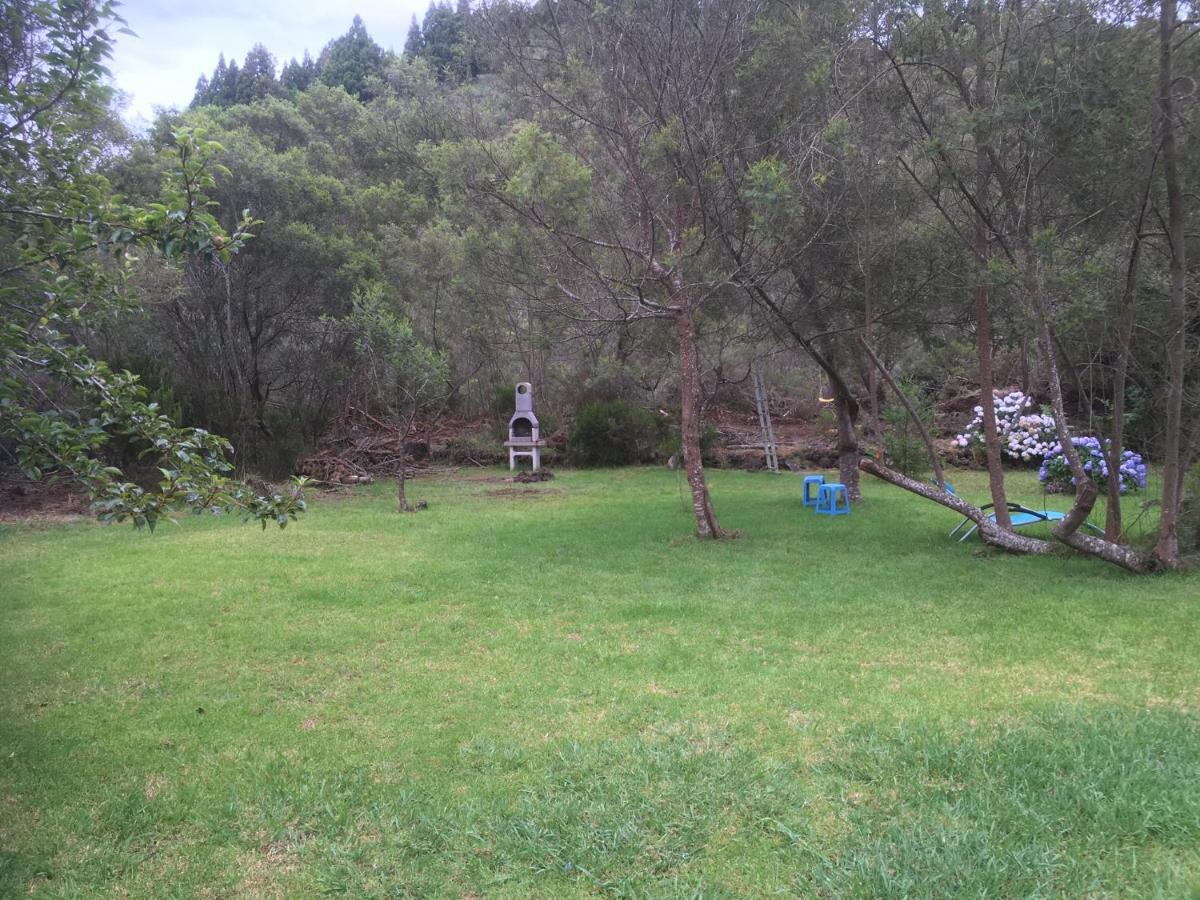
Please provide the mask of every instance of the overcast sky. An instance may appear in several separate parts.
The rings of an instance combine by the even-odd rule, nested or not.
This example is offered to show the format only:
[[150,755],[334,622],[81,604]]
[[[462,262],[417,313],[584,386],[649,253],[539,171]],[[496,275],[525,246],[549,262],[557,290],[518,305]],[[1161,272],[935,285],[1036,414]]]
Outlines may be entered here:
[[371,36],[386,49],[402,49],[413,14],[422,20],[429,0],[357,0],[346,4],[324,0],[258,0],[254,2],[198,4],[192,0],[124,0],[118,11],[138,37],[119,34],[110,64],[116,86],[130,97],[125,119],[137,127],[148,124],[156,106],[185,106],[190,102],[198,75],[211,73],[221,52],[240,63],[254,43],[262,43],[276,58],[277,73],[287,59],[301,57],[306,48],[315,58],[328,41],[348,31],[355,13],[361,15]]

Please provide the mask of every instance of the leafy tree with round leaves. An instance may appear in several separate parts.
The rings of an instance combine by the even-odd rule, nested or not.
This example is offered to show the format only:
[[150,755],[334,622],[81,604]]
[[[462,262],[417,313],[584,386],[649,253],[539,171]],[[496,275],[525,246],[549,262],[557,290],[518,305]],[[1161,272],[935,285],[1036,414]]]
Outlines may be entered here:
[[[110,30],[124,26],[112,3],[17,0],[18,13],[0,20],[9,63],[0,88],[0,256],[0,440],[31,478],[54,475],[73,479],[88,489],[103,521],[129,521],[152,528],[175,509],[222,510],[282,526],[304,509],[301,481],[289,491],[263,496],[231,478],[230,443],[202,429],[180,427],[163,414],[134,374],[114,371],[90,354],[83,341],[93,327],[138,308],[126,284],[140,253],[229,259],[249,238],[253,221],[246,210],[232,234],[225,233],[213,215],[205,193],[214,185],[211,160],[218,147],[191,130],[179,130],[168,153],[170,165],[158,200],[138,207],[122,200],[99,171],[93,123],[107,110],[112,92],[101,83],[112,42]],[[107,461],[105,450],[118,438],[158,465],[158,483],[148,486],[135,483]]]

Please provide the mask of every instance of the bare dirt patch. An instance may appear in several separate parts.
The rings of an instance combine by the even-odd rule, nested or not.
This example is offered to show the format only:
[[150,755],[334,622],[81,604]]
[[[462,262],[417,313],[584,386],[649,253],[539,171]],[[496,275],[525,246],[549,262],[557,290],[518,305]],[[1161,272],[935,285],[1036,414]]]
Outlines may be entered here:
[[498,499],[533,499],[563,493],[562,489],[552,488],[527,488],[511,487],[494,489],[483,492],[485,496]]
[[167,780],[163,775],[153,774],[147,778],[143,792],[147,800],[153,801],[167,785]]
[[68,482],[35,482],[24,480],[12,481],[0,480],[0,522],[41,521],[73,521],[89,516],[89,501],[86,494]]
[[278,882],[279,878],[292,874],[299,869],[299,860],[294,846],[283,842],[275,841],[263,845],[255,851],[250,851],[242,855],[241,862],[243,878],[238,887],[238,892],[240,896],[268,898],[282,898],[289,895]]

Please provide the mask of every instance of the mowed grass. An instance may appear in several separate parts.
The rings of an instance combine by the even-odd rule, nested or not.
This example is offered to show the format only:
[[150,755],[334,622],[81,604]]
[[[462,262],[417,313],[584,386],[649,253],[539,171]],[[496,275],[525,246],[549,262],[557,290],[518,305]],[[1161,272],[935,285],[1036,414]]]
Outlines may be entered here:
[[[637,469],[562,473],[547,485],[508,485],[497,470],[417,479],[409,495],[431,502],[420,515],[394,514],[390,484],[314,502],[310,515],[281,533],[199,518],[151,535],[86,523],[0,528],[0,895],[178,897],[414,896],[439,897],[702,896],[1198,896],[1200,883],[1200,581],[1196,575],[1136,578],[1087,559],[1007,557],[947,538],[954,514],[874,481],[850,517],[826,519],[800,507],[798,476],[711,472],[718,513],[741,539],[711,545],[695,540],[677,473]],[[1014,477],[1017,499],[1042,503],[1031,477]],[[960,494],[983,496],[979,475],[954,475]]]

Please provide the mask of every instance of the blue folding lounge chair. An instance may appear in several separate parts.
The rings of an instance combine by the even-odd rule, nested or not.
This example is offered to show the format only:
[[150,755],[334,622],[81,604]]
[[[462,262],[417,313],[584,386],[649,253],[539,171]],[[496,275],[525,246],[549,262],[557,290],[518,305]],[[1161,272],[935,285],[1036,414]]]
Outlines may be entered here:
[[[1060,511],[1050,510],[1036,511],[1017,503],[1009,502],[1008,506],[1012,527],[1017,528],[1041,522],[1052,522],[1062,520],[1066,514]],[[978,524],[974,523],[966,517],[950,531],[951,537],[970,521],[971,526],[959,540],[960,544],[971,537],[978,528]],[[1084,522],[1085,526],[1100,534],[1104,534],[1102,530],[1090,522]],[[994,522],[996,518],[994,511],[987,517]],[[992,508],[994,504],[988,504],[980,508],[984,510]]]

